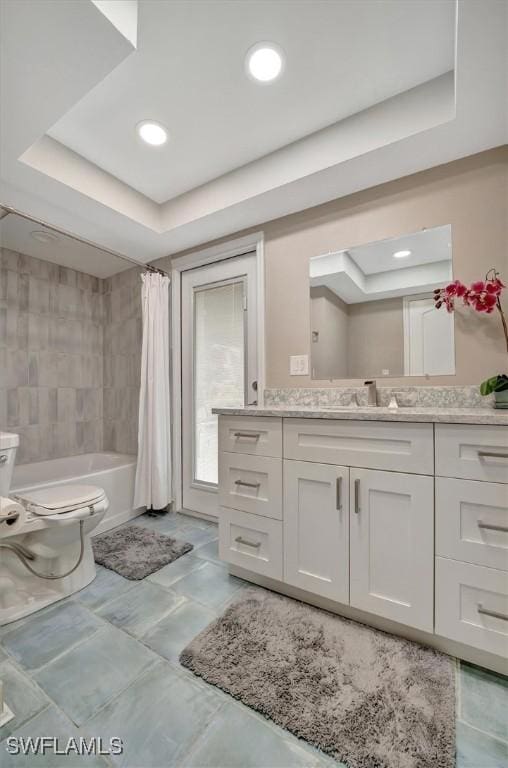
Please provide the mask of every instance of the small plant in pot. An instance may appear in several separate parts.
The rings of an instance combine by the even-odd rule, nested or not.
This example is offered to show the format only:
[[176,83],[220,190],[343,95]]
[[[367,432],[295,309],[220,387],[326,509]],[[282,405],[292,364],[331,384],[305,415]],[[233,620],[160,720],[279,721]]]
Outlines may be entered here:
[[[453,312],[456,308],[456,302],[461,301],[463,305],[471,308],[479,313],[490,314],[497,310],[499,314],[504,334],[506,347],[508,353],[508,328],[506,318],[501,305],[500,297],[506,286],[502,281],[498,272],[493,268],[487,274],[484,280],[474,282],[468,287],[457,279],[445,287],[434,290],[434,299],[436,308],[445,307],[448,312]],[[498,374],[483,382],[480,386],[480,391],[483,396],[494,394],[496,408],[508,408],[508,376],[504,374]]]

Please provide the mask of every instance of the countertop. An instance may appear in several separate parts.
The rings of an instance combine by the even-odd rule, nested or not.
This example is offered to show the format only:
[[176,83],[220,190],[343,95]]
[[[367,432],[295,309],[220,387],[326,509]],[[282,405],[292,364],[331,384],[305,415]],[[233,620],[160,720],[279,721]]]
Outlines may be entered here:
[[353,420],[407,422],[420,422],[479,425],[508,425],[508,410],[497,410],[493,408],[476,408],[400,407],[396,409],[391,409],[387,407],[311,407],[300,407],[295,405],[282,407],[278,406],[266,407],[233,407],[213,408],[212,413],[221,415],[327,419],[332,420]]

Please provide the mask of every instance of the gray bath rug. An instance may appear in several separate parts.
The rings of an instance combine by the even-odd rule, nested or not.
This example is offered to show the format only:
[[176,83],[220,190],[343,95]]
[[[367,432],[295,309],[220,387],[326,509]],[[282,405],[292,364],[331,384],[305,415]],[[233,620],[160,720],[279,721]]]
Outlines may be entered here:
[[265,590],[249,590],[194,639],[180,654],[180,663],[208,682],[222,689],[292,733],[316,746],[351,768],[451,768],[455,766],[455,661],[436,651]]
[[145,528],[141,526],[132,525],[106,534],[100,535],[92,539],[94,557],[96,562],[130,580],[140,580],[189,552],[193,549],[193,544],[179,541],[170,537]]

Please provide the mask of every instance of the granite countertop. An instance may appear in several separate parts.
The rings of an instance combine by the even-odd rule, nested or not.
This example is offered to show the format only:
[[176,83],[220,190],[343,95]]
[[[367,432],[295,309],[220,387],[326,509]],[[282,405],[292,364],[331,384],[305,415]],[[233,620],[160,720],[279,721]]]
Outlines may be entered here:
[[508,410],[496,410],[491,407],[473,407],[467,408],[439,407],[400,407],[396,409],[390,409],[386,407],[304,407],[293,405],[294,406],[246,407],[233,407],[213,408],[212,413],[220,415],[252,416],[302,418],[341,420],[389,421],[398,422],[421,422],[482,425],[508,425]]

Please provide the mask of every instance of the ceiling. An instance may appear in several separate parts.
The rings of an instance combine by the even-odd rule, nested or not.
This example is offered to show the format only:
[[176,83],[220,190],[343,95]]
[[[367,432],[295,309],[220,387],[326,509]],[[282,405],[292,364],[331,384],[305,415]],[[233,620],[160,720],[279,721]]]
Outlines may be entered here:
[[[0,202],[143,263],[329,200],[502,144],[507,141],[507,4],[492,0],[461,0],[457,7],[453,0],[202,0],[58,0],[2,0],[1,9],[1,157]],[[284,49],[287,67],[278,82],[258,86],[244,74],[244,57],[249,46],[262,40],[274,41]],[[166,146],[152,149],[137,142],[135,124],[145,118],[161,121],[171,133]]]
[[[0,246],[5,248],[76,270],[101,278],[106,278],[132,267],[132,263],[90,244],[77,239],[14,213],[9,213],[0,220]],[[43,233],[48,236],[48,242],[42,242],[33,236],[34,231],[37,234]]]
[[[435,227],[407,235],[366,244],[348,249],[348,253],[364,274],[370,274],[407,268],[434,262],[452,260],[452,233],[450,224],[439,227]],[[410,256],[396,259],[392,256],[396,251],[411,250]]]
[[[374,0],[296,0],[261,1],[257,0],[174,0],[170,2],[146,0],[139,5],[137,50],[47,131],[50,136],[159,204],[384,100],[453,70],[454,58],[455,7],[449,0],[417,0],[385,3]],[[284,50],[287,62],[284,75],[270,86],[261,86],[245,75],[244,58],[251,45],[263,40],[276,41]],[[167,145],[155,150],[138,141],[135,124],[150,117],[167,126],[171,137]]]
[[[337,252],[311,258],[309,266],[310,285],[314,287],[325,286],[348,304],[426,293],[452,279],[452,236],[450,224],[399,237],[371,243]],[[411,251],[406,257],[394,258],[394,252]]]

